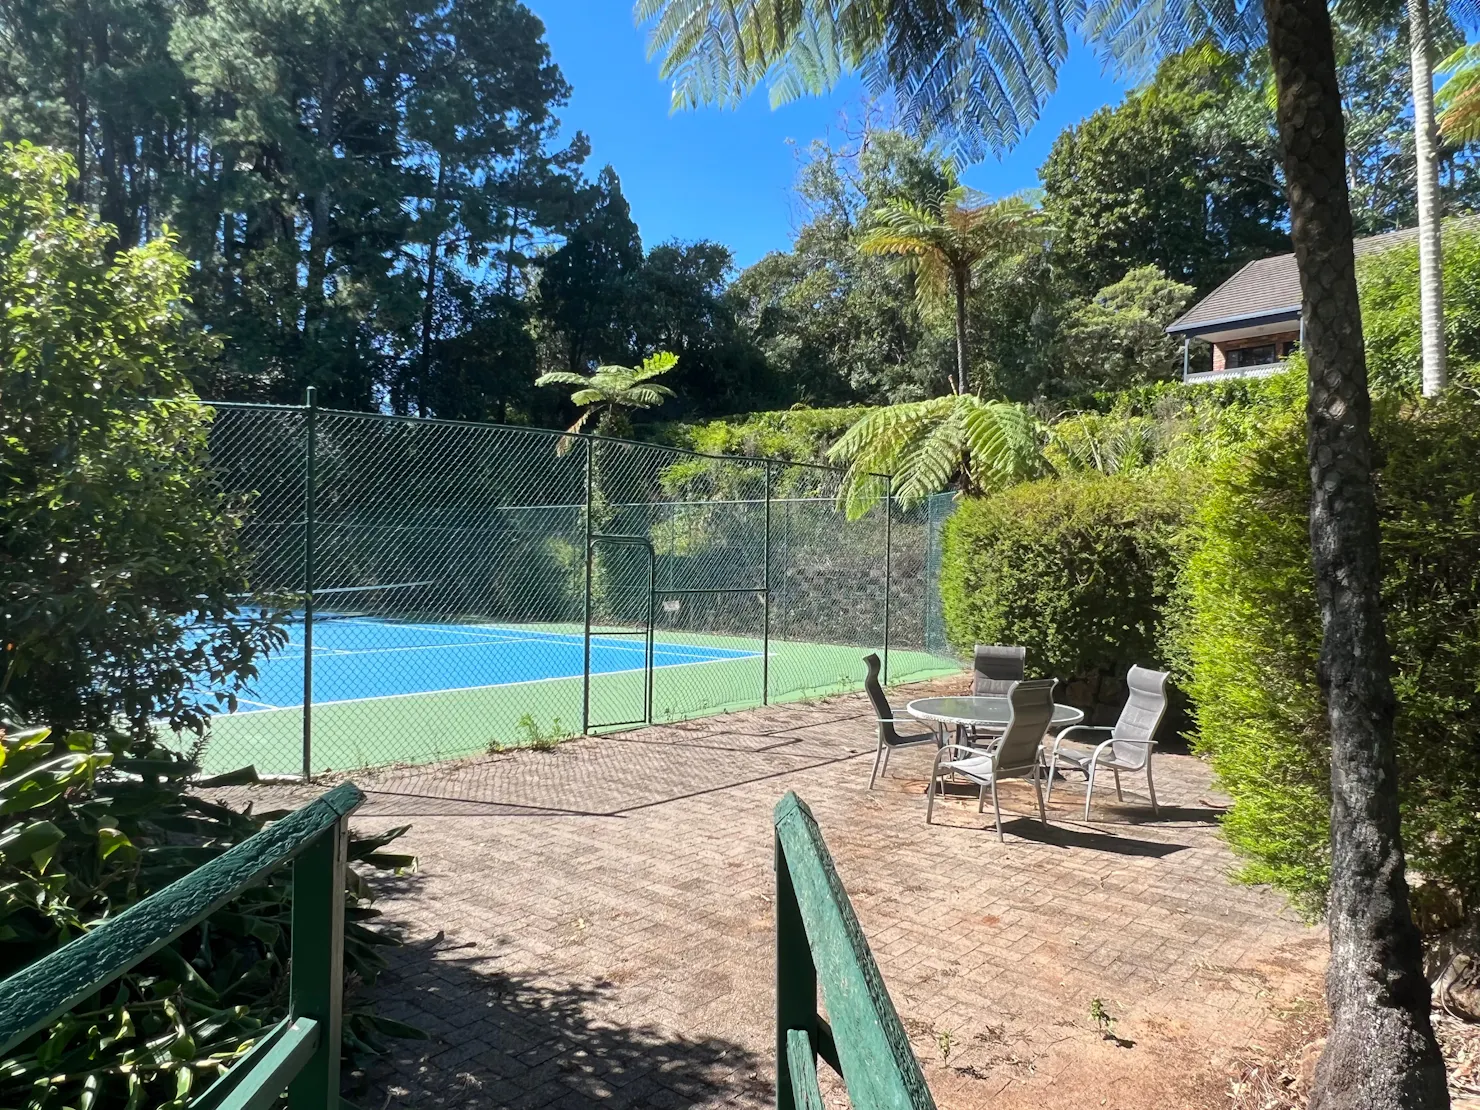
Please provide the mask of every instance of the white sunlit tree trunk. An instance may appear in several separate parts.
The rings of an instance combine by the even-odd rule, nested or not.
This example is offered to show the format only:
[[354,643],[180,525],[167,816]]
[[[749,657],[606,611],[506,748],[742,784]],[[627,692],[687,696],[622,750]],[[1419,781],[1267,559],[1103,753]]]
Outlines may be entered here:
[[1440,393],[1447,383],[1446,347],[1444,325],[1441,217],[1439,191],[1438,138],[1433,86],[1433,55],[1429,0],[1408,0],[1412,87],[1415,124],[1417,175],[1416,188],[1418,213],[1422,371],[1422,393],[1429,398]]

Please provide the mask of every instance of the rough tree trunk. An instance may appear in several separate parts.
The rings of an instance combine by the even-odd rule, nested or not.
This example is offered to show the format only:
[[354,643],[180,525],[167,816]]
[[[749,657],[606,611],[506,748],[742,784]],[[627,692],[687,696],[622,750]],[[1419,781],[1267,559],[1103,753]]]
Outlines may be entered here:
[[1412,87],[1415,121],[1419,242],[1422,367],[1422,389],[1424,396],[1436,396],[1448,384],[1444,327],[1441,220],[1437,131],[1433,87],[1433,52],[1428,0],[1408,0]]
[[1301,279],[1309,369],[1308,454],[1312,483],[1310,526],[1315,581],[1323,628],[1319,675],[1328,710],[1332,747],[1332,881],[1327,910],[1332,949],[1326,987],[1332,1027],[1312,1086],[1311,1110],[1415,1110],[1448,1106],[1444,1068],[1431,1027],[1419,936],[1410,914],[1400,833],[1393,730],[1395,704],[1382,613],[1368,390],[1352,241],[1352,224],[1345,175],[1345,137],[1330,21],[1325,0],[1263,0],[1278,95],[1277,117],[1291,205],[1292,237]]
[[956,273],[954,277],[956,307],[955,320],[957,358],[957,389],[959,394],[966,395],[968,382],[968,361],[967,296],[968,274]]

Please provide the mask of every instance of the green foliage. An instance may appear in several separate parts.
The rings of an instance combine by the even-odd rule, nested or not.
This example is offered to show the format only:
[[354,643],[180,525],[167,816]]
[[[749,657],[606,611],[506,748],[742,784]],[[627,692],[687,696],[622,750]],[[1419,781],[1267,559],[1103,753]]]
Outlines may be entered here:
[[660,352],[645,359],[639,367],[601,366],[588,375],[557,371],[546,373],[536,380],[536,386],[567,385],[576,387],[570,398],[572,403],[584,410],[568,431],[573,434],[580,433],[591,416],[598,415],[596,433],[631,438],[631,425],[626,411],[653,408],[675,395],[673,390],[655,380],[675,368],[679,360],[672,352]]
[[1073,308],[1067,315],[1059,332],[1060,376],[1052,384],[1056,390],[1073,393],[1088,384],[1099,388],[1117,390],[1154,381],[1177,381],[1182,373],[1182,344],[1166,334],[1166,327],[1180,316],[1193,299],[1193,287],[1169,279],[1152,265],[1131,270],[1119,281],[1100,289],[1090,300]]
[[1467,43],[1453,51],[1437,67],[1439,72],[1449,75],[1436,92],[1435,102],[1441,135],[1451,142],[1470,142],[1480,137],[1480,45]]
[[254,674],[253,660],[284,638],[270,620],[238,611],[235,598],[246,590],[248,560],[236,542],[242,506],[232,505],[211,486],[206,437],[207,414],[190,395],[187,374],[198,351],[186,332],[181,290],[189,267],[167,240],[114,254],[108,232],[66,201],[74,172],[66,157],[24,145],[0,147],[0,301],[7,315],[0,337],[0,469],[6,489],[0,500],[0,643],[5,644],[0,690],[59,728],[100,727],[122,720],[139,731],[161,717],[175,727],[200,730],[212,709],[234,706],[234,694]]
[[[1360,257],[1358,274],[1369,371],[1374,388],[1417,394],[1421,381],[1421,340],[1417,242]],[[1480,367],[1480,229],[1451,222],[1444,228],[1444,287],[1445,329],[1451,378],[1460,383],[1474,382]]]
[[869,130],[859,142],[833,147],[818,141],[811,146],[798,177],[796,196],[805,217],[789,252],[773,252],[743,272],[730,290],[740,318],[777,376],[797,400],[812,405],[891,402],[917,399],[940,390],[951,374],[951,330],[923,317],[909,277],[883,258],[862,254],[856,246],[871,213],[895,197],[922,200],[948,187],[938,154],[918,139],[893,130]]
[[[1245,878],[1274,884],[1314,915],[1323,905],[1329,865],[1329,733],[1316,675],[1321,631],[1309,561],[1302,383],[1291,378],[1282,410],[1266,412],[1243,451],[1229,452],[1215,470],[1211,491],[1194,522],[1175,638],[1197,709],[1198,742],[1236,803],[1223,824],[1227,838],[1248,860]],[[1480,898],[1480,855],[1475,825],[1480,808],[1480,699],[1473,676],[1480,670],[1480,643],[1471,632],[1480,613],[1480,505],[1480,402],[1458,390],[1435,402],[1379,405],[1374,425],[1381,463],[1378,479],[1386,623],[1395,663],[1398,759],[1405,845],[1410,872],[1453,893],[1468,908]]]
[[168,224],[192,265],[187,278],[196,313],[223,341],[219,359],[203,368],[202,390],[209,395],[299,401],[305,384],[317,384],[324,404],[372,410],[386,394],[394,406],[428,412],[468,390],[504,397],[499,374],[444,391],[439,377],[474,373],[443,346],[501,313],[523,292],[534,253],[584,204],[579,171],[589,145],[580,133],[563,143],[554,113],[571,91],[547,52],[540,20],[518,0],[372,0],[350,4],[282,0],[272,3],[180,5],[105,2],[86,9],[18,6],[5,12],[8,48],[0,52],[0,110],[8,137],[28,138],[70,152],[84,171],[76,195],[130,247],[157,238]]
[[1024,644],[1034,672],[1068,678],[1121,671],[1131,664],[1153,665],[1161,661],[1165,610],[1176,580],[1175,540],[1194,504],[1195,484],[1185,476],[1169,469],[1136,476],[1081,475],[1023,483],[989,496],[964,499],[944,530],[941,590],[948,638],[958,649],[968,651],[975,642]]
[[[7,976],[176,880],[264,827],[272,815],[250,815],[207,800],[187,788],[197,768],[176,753],[120,734],[63,733],[19,724],[7,716],[0,725],[0,977]],[[138,1110],[180,1110],[285,1013],[291,921],[290,867],[284,868],[133,969],[106,990],[14,1050],[0,1065],[0,1105],[37,1110],[123,1105]],[[345,970],[355,983],[371,985],[385,963],[379,949],[393,941],[366,926],[376,917],[365,882],[352,871],[346,893]],[[380,1037],[416,1035],[416,1031],[356,1007],[351,993],[344,1030],[344,1047],[352,1061],[381,1051]],[[383,850],[405,830],[398,828],[370,839],[351,839],[350,859],[370,867],[403,870],[415,861]],[[251,780],[247,774],[227,777],[233,784]]]
[[661,442],[707,454],[762,456],[800,462],[825,463],[828,450],[837,439],[870,410],[862,407],[817,409],[799,406],[789,410],[760,412],[698,424],[659,425],[652,429],[652,437]]
[[850,516],[861,516],[885,493],[885,484],[876,475],[893,475],[892,492],[902,506],[910,506],[955,484],[968,493],[991,491],[1031,477],[1042,470],[1040,425],[1025,408],[1006,402],[986,402],[969,393],[949,396],[875,409],[859,420],[829,451],[830,461],[847,463],[843,494]]
[[893,5],[885,11],[869,0],[809,0],[761,6],[744,0],[637,0],[636,19],[649,27],[649,53],[661,59],[661,75],[672,83],[674,109],[708,103],[734,104],[763,81],[770,86],[772,106],[831,89],[846,75],[861,68],[874,89],[892,86],[914,131],[950,134],[963,161],[977,161],[989,150],[1004,150],[1030,127],[1068,49],[1067,8],[1030,1],[1005,12],[980,4]]
[[1088,398],[1086,411],[1066,414],[1049,426],[1045,454],[1054,470],[1063,475],[1091,471],[1108,474],[1153,465],[1183,469],[1205,469],[1225,450],[1242,444],[1269,405],[1278,403],[1284,382],[1271,379],[1241,379],[1232,381],[1202,383],[1158,382],[1112,394],[1101,393]]
[[1120,105],[1103,108],[1059,136],[1041,170],[1046,218],[1056,228],[1055,257],[1069,279],[1085,293],[1118,282],[1132,270],[1149,265],[1204,294],[1246,261],[1288,249],[1282,228],[1286,205],[1275,176],[1275,152],[1268,138],[1258,62],[1252,58],[1196,48],[1165,60],[1150,84],[1127,95]]

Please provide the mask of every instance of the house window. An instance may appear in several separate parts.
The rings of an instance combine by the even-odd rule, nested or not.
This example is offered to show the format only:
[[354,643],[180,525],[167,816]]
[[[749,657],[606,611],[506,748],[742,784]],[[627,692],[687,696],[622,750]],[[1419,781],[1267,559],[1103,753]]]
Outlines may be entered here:
[[1276,362],[1276,347],[1274,343],[1232,349],[1227,352],[1225,362],[1227,369],[1237,369],[1270,365]]
[[1299,348],[1299,341],[1287,340],[1280,343],[1280,356],[1282,360],[1291,357]]

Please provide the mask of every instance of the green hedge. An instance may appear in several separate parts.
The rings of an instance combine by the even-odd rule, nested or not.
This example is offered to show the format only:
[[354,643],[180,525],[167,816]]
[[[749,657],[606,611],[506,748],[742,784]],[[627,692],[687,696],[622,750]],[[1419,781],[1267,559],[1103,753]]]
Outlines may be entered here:
[[[1369,372],[1375,389],[1417,394],[1420,385],[1421,345],[1418,248],[1416,241],[1359,259],[1358,275]],[[1450,221],[1445,228],[1443,258],[1445,327],[1450,374],[1454,379],[1473,382],[1480,367],[1480,230]]]
[[1030,672],[1070,680],[1093,680],[1123,672],[1132,663],[1159,663],[1166,605],[1177,580],[1176,540],[1195,501],[1195,484],[1181,473],[1154,468],[1132,475],[1083,475],[1025,483],[992,496],[964,502],[945,527],[941,588],[948,636],[955,647],[968,652],[974,642],[1019,644],[1027,647]]
[[[1198,743],[1236,803],[1223,824],[1228,841],[1249,861],[1243,877],[1278,886],[1311,914],[1320,911],[1328,881],[1329,737],[1316,677],[1320,630],[1309,559],[1302,382],[1292,381],[1285,411],[1266,420],[1245,452],[1230,452],[1215,469],[1210,493],[1195,518],[1175,629],[1197,712]],[[1473,908],[1480,890],[1480,624],[1480,401],[1457,391],[1438,403],[1379,406],[1376,416],[1386,612],[1400,706],[1397,726],[1405,838],[1411,871]]]

